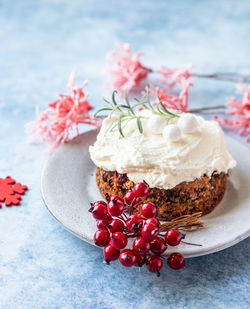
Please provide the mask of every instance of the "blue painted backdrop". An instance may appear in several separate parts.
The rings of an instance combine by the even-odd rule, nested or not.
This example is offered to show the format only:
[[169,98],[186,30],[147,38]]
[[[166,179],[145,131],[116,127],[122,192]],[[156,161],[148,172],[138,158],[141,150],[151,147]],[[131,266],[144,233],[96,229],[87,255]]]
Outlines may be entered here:
[[[104,77],[101,73],[106,54],[113,46],[115,41],[126,41],[131,43],[135,51],[145,50],[144,63],[157,67],[161,64],[174,66],[189,63],[195,64],[200,72],[225,71],[250,72],[249,50],[250,46],[250,1],[116,1],[68,1],[64,0],[24,1],[8,1],[0,0],[0,176],[10,175],[29,186],[30,190],[24,198],[20,207],[0,208],[0,308],[7,308],[203,308],[250,308],[250,270],[250,238],[220,253],[188,260],[186,268],[177,273],[165,267],[159,280],[144,269],[125,269],[117,263],[110,267],[103,265],[101,250],[87,244],[68,233],[53,219],[43,205],[40,193],[40,176],[42,167],[47,157],[42,146],[30,146],[25,143],[24,123],[34,119],[36,103],[42,109],[55,99],[56,94],[65,90],[68,76],[73,67],[78,69],[78,82],[89,79],[90,102],[99,107],[102,103]],[[191,94],[191,106],[225,103],[225,97],[234,94],[234,84],[202,80],[197,80]]]

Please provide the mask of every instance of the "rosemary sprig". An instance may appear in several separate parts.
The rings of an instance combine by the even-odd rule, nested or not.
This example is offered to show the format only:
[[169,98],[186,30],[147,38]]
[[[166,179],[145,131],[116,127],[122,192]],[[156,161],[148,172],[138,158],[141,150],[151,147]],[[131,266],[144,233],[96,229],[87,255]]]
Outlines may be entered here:
[[111,125],[108,130],[112,132],[118,130],[121,137],[125,137],[123,131],[124,127],[130,120],[135,119],[137,124],[138,129],[141,134],[143,133],[143,128],[141,119],[147,118],[136,113],[136,109],[140,106],[147,110],[150,110],[152,114],[158,115],[162,116],[166,118],[167,122],[174,118],[179,117],[180,112],[173,113],[165,107],[163,103],[158,96],[158,104],[154,107],[150,101],[149,89],[147,86],[146,90],[146,94],[140,99],[134,98],[135,102],[134,105],[130,103],[126,91],[124,95],[124,99],[125,103],[121,104],[117,104],[116,97],[117,91],[114,91],[112,95],[112,100],[111,102],[105,99],[103,100],[108,104],[97,111],[94,115],[95,118],[99,113],[105,111],[109,111],[111,116],[114,113],[118,114],[118,118]]

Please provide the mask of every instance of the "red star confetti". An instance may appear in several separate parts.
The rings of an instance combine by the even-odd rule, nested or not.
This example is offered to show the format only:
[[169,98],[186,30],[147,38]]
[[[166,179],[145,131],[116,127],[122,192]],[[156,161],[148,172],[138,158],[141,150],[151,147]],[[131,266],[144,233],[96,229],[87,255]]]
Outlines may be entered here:
[[[4,202],[6,206],[17,205],[21,204],[20,203],[21,197],[25,192],[28,188],[26,185],[22,185],[21,183],[17,183],[14,179],[9,176],[5,177],[7,178],[0,178],[0,202]],[[0,207],[2,207],[2,204],[0,203]]]

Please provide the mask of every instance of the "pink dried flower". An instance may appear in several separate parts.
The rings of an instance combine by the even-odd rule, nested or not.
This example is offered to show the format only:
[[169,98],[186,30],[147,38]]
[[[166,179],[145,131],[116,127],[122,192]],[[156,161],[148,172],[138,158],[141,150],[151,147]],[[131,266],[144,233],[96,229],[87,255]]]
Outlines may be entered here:
[[149,72],[153,72],[150,68],[146,67],[140,62],[140,58],[144,54],[141,52],[134,54],[132,53],[130,44],[121,42],[116,44],[114,50],[109,53],[107,59],[107,72],[109,73],[111,81],[107,85],[112,89],[118,90],[119,94],[123,95],[125,91],[129,92],[134,89],[140,86],[143,80],[147,78]]
[[81,123],[97,126],[101,125],[101,120],[93,117],[89,115],[88,110],[93,107],[88,102],[88,93],[84,93],[83,89],[88,85],[86,80],[81,87],[76,87],[74,83],[74,73],[73,71],[69,78],[68,89],[72,91],[72,95],[59,94],[59,99],[49,104],[49,108],[39,113],[38,107],[37,110],[37,119],[31,122],[26,125],[28,137],[28,142],[32,143],[37,142],[40,140],[50,144],[50,150],[52,150],[62,143],[69,141],[72,137],[76,137],[79,135],[78,126]]
[[236,117],[230,118],[219,118],[218,116],[214,116],[214,120],[218,121],[218,122],[226,127],[226,128],[239,132],[240,135],[246,135],[246,141],[250,143],[250,87],[246,87],[245,85],[238,85],[237,88],[238,93],[242,94],[243,95],[242,99],[238,99],[233,97],[232,98],[228,98],[228,104],[225,106],[228,108],[227,113]]
[[[180,83],[181,89],[180,93],[177,95],[172,94],[174,95],[169,94],[169,89],[167,88],[155,87],[154,85],[150,84],[150,89],[149,87],[150,92],[153,97],[158,98],[162,101],[166,108],[174,109],[176,110],[180,110],[184,112],[186,112],[188,107],[188,95],[189,87],[194,85],[188,81],[183,79]],[[156,102],[158,101],[156,98]]]
[[167,90],[171,89],[175,86],[177,85],[182,86],[184,82],[189,80],[192,75],[190,72],[191,68],[194,66],[190,65],[186,65],[188,66],[177,68],[169,68],[165,66],[162,66],[160,70],[156,71],[160,76],[157,80],[164,85]]

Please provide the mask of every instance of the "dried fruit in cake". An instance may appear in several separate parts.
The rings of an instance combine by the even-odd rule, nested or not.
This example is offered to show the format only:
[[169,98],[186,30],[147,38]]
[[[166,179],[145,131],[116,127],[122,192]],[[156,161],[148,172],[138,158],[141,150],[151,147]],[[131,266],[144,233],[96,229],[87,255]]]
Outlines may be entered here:
[[[203,214],[207,214],[213,210],[223,197],[226,187],[226,183],[228,175],[224,173],[216,174],[218,173],[213,173],[211,177],[204,176],[191,182],[184,182],[169,190],[154,188],[150,188],[147,198],[142,198],[140,202],[135,206],[133,206],[134,212],[139,214],[142,204],[146,202],[150,202],[155,204],[157,208],[156,218],[160,220],[167,221],[180,216],[190,214],[201,211]],[[114,176],[115,172],[108,172],[98,167],[96,174],[96,179],[99,190],[104,198],[108,195],[119,195],[124,196],[135,185],[127,177],[126,180],[122,185],[117,184]]]

